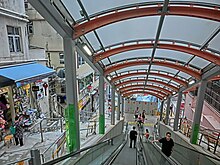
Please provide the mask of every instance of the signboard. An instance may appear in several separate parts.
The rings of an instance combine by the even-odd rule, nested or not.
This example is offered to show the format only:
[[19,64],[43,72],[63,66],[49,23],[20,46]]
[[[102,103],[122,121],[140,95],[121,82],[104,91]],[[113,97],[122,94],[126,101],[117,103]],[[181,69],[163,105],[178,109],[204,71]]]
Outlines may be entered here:
[[32,86],[32,91],[39,91],[39,86]]

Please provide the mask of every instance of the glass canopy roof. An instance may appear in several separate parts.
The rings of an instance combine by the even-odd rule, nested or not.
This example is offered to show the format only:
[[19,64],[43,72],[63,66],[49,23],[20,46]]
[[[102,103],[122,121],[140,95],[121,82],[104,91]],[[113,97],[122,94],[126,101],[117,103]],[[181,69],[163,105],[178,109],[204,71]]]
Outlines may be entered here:
[[[180,1],[166,0],[162,1],[126,0],[98,0],[94,1],[82,0],[72,1],[74,0],[54,0],[53,4],[58,11],[66,21],[73,31],[73,38],[82,44],[86,44],[92,52],[93,63],[101,66],[106,77],[119,89],[129,85],[139,84],[138,79],[143,80],[141,89],[148,91],[148,86],[154,84],[168,90],[172,93],[183,87],[188,87],[191,80],[199,81],[207,70],[220,65],[220,23],[220,0],[202,0],[198,2],[197,0],[186,1],[182,0]],[[153,91],[155,95],[160,93],[161,89],[157,91]],[[168,97],[167,93],[163,93],[162,98]],[[128,84],[122,84],[126,81],[132,81]],[[118,77],[117,81],[112,80]]]

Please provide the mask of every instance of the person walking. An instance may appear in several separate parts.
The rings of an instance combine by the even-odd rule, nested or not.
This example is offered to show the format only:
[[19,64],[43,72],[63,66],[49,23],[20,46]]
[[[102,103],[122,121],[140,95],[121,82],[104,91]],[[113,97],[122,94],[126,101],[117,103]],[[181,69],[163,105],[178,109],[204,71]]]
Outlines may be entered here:
[[148,129],[147,128],[144,136],[145,136],[145,140],[147,143],[150,135],[150,134]]
[[137,133],[137,131],[135,129],[137,128],[133,127],[133,130],[130,131],[130,148],[132,148],[132,142],[134,142],[134,145],[133,145],[135,149],[136,147]]
[[154,140],[151,142],[158,142],[162,143],[162,152],[168,157],[171,155],[174,144],[174,142],[172,138],[171,137],[171,133],[169,132],[167,132],[166,135],[167,136],[158,140]]
[[18,145],[20,142],[20,146],[23,146],[23,130],[21,120],[23,118],[19,117],[15,122],[15,132],[14,136],[16,145]]

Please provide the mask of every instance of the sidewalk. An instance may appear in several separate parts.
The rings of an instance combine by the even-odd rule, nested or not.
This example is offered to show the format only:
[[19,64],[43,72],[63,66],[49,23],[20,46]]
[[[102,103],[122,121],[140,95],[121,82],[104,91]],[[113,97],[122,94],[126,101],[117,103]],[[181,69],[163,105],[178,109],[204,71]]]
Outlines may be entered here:
[[[62,134],[60,130],[56,131],[43,133],[44,141],[45,142],[41,142],[41,135],[40,133],[36,133],[30,136],[28,132],[25,132],[24,137],[24,146],[20,147],[20,145],[16,146],[14,144],[10,144],[9,148],[6,146],[0,144],[0,148],[2,146],[1,150],[0,151],[0,164],[5,164],[16,161],[26,158],[30,157],[30,150],[35,148],[39,149],[41,153],[46,149]],[[82,123],[80,121],[80,127],[81,131],[80,132],[80,142],[82,147],[88,146],[93,144],[95,139],[100,136],[98,133],[99,126],[98,119],[97,120],[96,135],[88,134],[90,135],[86,137],[87,132],[88,122]],[[106,130],[110,125],[110,117],[106,117]]]

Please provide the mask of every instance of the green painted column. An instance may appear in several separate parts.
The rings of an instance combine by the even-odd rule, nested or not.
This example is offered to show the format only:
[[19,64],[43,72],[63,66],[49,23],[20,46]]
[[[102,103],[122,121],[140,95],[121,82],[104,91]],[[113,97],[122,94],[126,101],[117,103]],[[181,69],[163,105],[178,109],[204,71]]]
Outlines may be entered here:
[[111,117],[111,125],[115,125],[115,89],[113,86],[111,89],[111,110],[112,108]]
[[165,125],[168,125],[169,119],[170,108],[171,96],[168,96],[167,101],[166,113],[165,120]]
[[80,149],[80,141],[79,122],[78,100],[77,98],[78,88],[77,90],[78,85],[76,77],[76,51],[75,42],[71,39],[73,38],[63,38],[64,48],[65,71],[66,85],[67,108],[65,110],[66,130],[67,149],[70,152],[76,151]]
[[202,80],[200,84],[200,86],[198,90],[198,94],[196,104],[194,118],[193,120],[192,133],[190,141],[193,144],[197,144],[199,129],[200,131],[200,124],[201,118],[203,107],[205,95],[206,88],[207,84],[207,80]]
[[163,117],[163,112],[164,100],[161,101],[160,114],[160,121],[162,121],[163,120],[162,115]]
[[104,92],[104,77],[103,75],[99,75],[99,134],[104,134],[105,132],[105,101],[104,97],[105,99]]
[[174,131],[178,131],[178,127],[179,121],[180,110],[182,98],[182,92],[181,90],[178,94],[178,98],[176,107],[176,111],[175,116],[173,128]]

